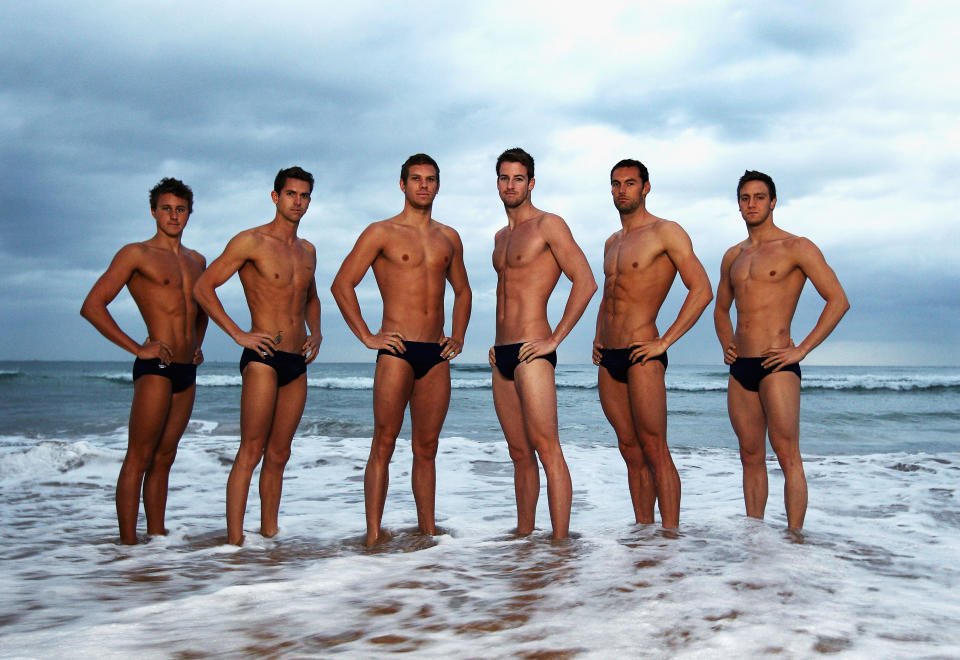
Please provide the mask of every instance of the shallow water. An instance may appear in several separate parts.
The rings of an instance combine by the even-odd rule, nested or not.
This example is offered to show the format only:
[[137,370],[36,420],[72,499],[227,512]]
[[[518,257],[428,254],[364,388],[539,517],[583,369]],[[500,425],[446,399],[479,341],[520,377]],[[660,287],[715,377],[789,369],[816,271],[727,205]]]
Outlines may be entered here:
[[[929,375],[877,370],[890,387],[851,387],[831,389],[838,376],[805,369],[803,428],[810,505],[802,537],[784,531],[780,473],[770,460],[770,499],[765,522],[743,517],[739,463],[715,371],[671,366],[670,436],[683,487],[680,533],[669,535],[655,525],[633,525],[622,460],[596,401],[587,367],[559,371],[562,437],[575,488],[570,541],[550,542],[545,492],[541,498],[537,533],[516,537],[511,467],[480,370],[454,370],[457,388],[438,458],[438,522],[442,536],[419,536],[409,481],[409,442],[398,442],[384,520],[393,538],[373,551],[363,549],[362,472],[369,446],[369,365],[312,366],[310,400],[286,475],[280,534],[271,540],[259,537],[256,488],[251,491],[244,548],[224,545],[224,486],[237,442],[235,366],[212,367],[201,382],[197,408],[172,472],[167,521],[171,534],[134,547],[118,546],[112,492],[124,447],[130,391],[125,365],[79,365],[74,374],[44,375],[42,367],[0,364],[4,427],[0,433],[0,506],[6,543],[0,544],[0,653],[3,657],[102,656],[190,657],[205,656],[375,657],[410,651],[418,657],[716,657],[770,655],[774,657],[960,657],[957,553],[960,531],[957,384],[939,384]],[[12,408],[41,389],[45,396],[35,418]]]

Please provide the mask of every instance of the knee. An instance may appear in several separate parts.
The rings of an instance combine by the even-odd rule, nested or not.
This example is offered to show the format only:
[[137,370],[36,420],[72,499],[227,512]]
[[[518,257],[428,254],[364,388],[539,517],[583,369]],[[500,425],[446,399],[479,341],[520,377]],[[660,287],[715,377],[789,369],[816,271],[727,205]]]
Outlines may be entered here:
[[150,466],[151,472],[160,471],[169,472],[175,460],[177,453],[176,449],[169,451],[158,451],[154,456]]
[[420,440],[414,439],[412,446],[412,450],[415,460],[422,461],[433,461],[438,451],[439,443],[437,437],[432,439]]
[[396,435],[375,434],[371,446],[369,457],[370,461],[385,463],[389,463],[394,452],[396,441]]
[[265,453],[263,459],[265,468],[283,469],[291,456],[291,451],[289,447],[283,450],[272,450],[268,449]]
[[745,448],[741,446],[740,451],[740,456],[741,464],[746,468],[758,468],[764,466],[765,468],[766,460],[765,446],[757,449]]
[[509,449],[509,454],[512,461],[516,467],[528,467],[532,465],[536,469],[536,456],[534,452],[531,448],[523,448],[511,446]]

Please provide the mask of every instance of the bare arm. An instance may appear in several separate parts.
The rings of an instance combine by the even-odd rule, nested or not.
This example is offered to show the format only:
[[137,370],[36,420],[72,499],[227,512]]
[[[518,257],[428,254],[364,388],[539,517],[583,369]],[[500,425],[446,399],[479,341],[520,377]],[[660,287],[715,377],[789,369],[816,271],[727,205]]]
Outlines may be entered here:
[[331,291],[345,321],[351,330],[366,347],[373,349],[388,349],[396,353],[404,352],[401,333],[372,333],[363,318],[355,289],[381,251],[379,232],[376,225],[371,225],[362,232],[355,245],[342,264],[331,286]]
[[541,230],[562,272],[573,284],[561,318],[548,339],[526,342],[521,348],[519,357],[523,362],[554,351],[576,324],[596,290],[597,285],[591,269],[582,251],[575,241],[566,223],[558,216],[547,214],[541,222]]
[[769,349],[763,353],[766,359],[761,364],[776,371],[786,365],[799,362],[828,337],[850,307],[847,297],[835,273],[826,262],[820,250],[809,239],[800,239],[797,251],[798,265],[826,302],[815,326],[799,345],[778,349]]
[[731,364],[737,357],[736,347],[734,343],[734,330],[730,315],[730,310],[734,297],[733,289],[730,277],[731,266],[739,251],[739,247],[735,246],[727,251],[722,259],[720,279],[718,285],[714,310],[714,320],[716,333],[724,353],[724,363]]
[[228,334],[238,345],[255,350],[263,354],[273,355],[273,339],[268,333],[245,333],[226,312],[216,293],[216,289],[232,277],[246,262],[256,239],[245,232],[236,236],[230,241],[221,255],[213,261],[196,282],[193,293],[197,302],[210,318]]
[[[206,330],[208,326],[209,317],[201,306],[197,304],[195,324],[195,328],[196,346],[194,351],[193,364],[200,365],[204,360],[201,347],[204,339]],[[201,264],[201,269],[206,270],[206,259],[200,253],[195,253]]]
[[466,330],[472,310],[472,291],[470,287],[463,259],[463,247],[459,235],[452,229],[447,233],[454,246],[454,254],[447,272],[447,278],[454,292],[454,302],[452,316],[451,336],[445,338],[441,356],[448,360],[462,352]]
[[172,349],[165,343],[158,341],[148,341],[141,345],[135,341],[121,329],[107,309],[107,305],[113,300],[136,272],[140,249],[134,245],[127,245],[116,254],[109,267],[93,286],[84,301],[80,311],[81,315],[88,321],[104,336],[112,342],[141,359],[153,359],[158,358],[165,364],[169,364],[173,357]]
[[641,363],[645,363],[646,359],[662,354],[695,324],[713,297],[709,280],[705,270],[693,251],[689,237],[681,227],[673,222],[664,225],[663,236],[667,254],[677,270],[688,292],[675,321],[661,337],[652,341],[640,342],[635,350],[631,352],[631,361],[641,355]]
[[308,331],[308,336],[302,349],[307,364],[311,363],[316,357],[319,351],[319,347],[322,341],[321,326],[321,306],[316,286],[315,278],[312,278],[309,287],[305,308],[305,319]]

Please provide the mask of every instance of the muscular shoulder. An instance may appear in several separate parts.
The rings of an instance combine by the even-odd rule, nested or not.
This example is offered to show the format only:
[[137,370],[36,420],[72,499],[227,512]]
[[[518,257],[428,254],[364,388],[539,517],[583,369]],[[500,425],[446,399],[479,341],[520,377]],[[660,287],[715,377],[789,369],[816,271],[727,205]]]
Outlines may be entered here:
[[435,220],[431,220],[432,225],[449,241],[456,245],[460,244],[461,240],[457,231],[452,227]]
[[308,240],[303,238],[298,238],[298,244],[300,248],[312,255],[316,255],[316,249],[314,245]]
[[192,261],[198,264],[203,268],[207,267],[206,266],[206,258],[202,254],[195,250],[181,246],[182,252],[186,257]]

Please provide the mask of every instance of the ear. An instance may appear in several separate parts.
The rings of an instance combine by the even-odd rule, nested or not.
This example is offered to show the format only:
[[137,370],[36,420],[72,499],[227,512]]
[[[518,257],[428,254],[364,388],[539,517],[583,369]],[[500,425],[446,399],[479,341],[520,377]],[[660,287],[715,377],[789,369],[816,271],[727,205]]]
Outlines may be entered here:
[[528,182],[528,191],[532,191],[535,185],[535,178],[530,178]]
[[648,195],[651,189],[650,181],[646,181],[643,186],[642,190],[641,195],[645,197],[647,195]]
[[774,197],[771,201],[771,206],[770,204],[771,212],[775,207],[777,199],[775,198]]
[[279,200],[279,195],[280,194],[275,191],[271,191],[271,198],[274,204],[278,204]]
[[406,186],[405,182],[403,178],[400,178],[399,183],[399,184],[401,191],[405,193]]

